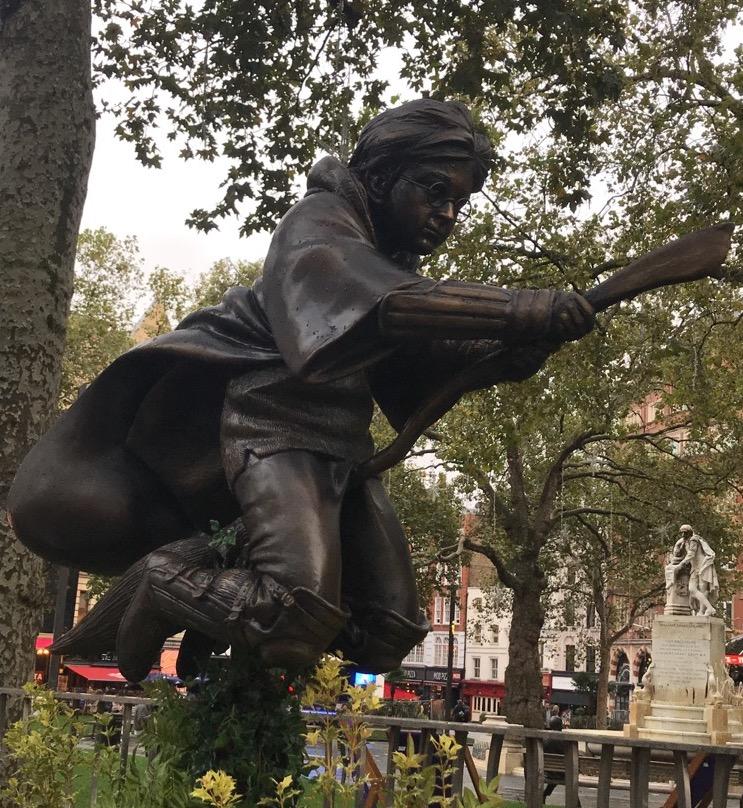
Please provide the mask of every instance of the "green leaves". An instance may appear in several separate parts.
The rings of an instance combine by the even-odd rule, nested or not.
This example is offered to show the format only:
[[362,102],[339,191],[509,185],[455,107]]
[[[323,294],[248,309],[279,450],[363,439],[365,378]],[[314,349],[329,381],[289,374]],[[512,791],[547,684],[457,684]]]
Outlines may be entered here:
[[409,83],[409,93],[469,98],[484,107],[488,121],[510,131],[527,131],[543,122],[551,124],[556,142],[576,158],[563,166],[562,186],[574,188],[565,205],[587,193],[591,155],[585,146],[599,140],[600,121],[595,113],[606,100],[616,100],[624,78],[612,60],[625,44],[624,3],[578,4],[548,0],[479,0],[475,3],[374,0],[359,6],[310,0],[292,5],[234,0],[206,3],[196,8],[180,0],[169,0],[153,7],[112,0],[98,0],[93,6],[103,24],[94,45],[94,63],[100,80],[116,79],[128,92],[123,101],[102,105],[118,118],[118,136],[133,143],[139,160],[148,165],[159,165],[158,128],[181,145],[184,156],[210,160],[223,156],[231,162],[223,181],[223,199],[213,207],[193,211],[189,223],[207,231],[220,218],[238,210],[245,216],[244,233],[271,229],[297,196],[291,180],[307,171],[321,149],[346,157],[364,118],[381,108],[388,83],[377,72],[387,48],[401,48],[401,76]]
[[258,799],[275,793],[275,783],[290,774],[297,782],[302,770],[304,747],[304,725],[294,691],[296,684],[278,670],[266,670],[254,656],[233,648],[230,663],[225,666],[215,662],[210,667],[206,681],[192,698],[184,699],[167,686],[154,686],[149,694],[156,696],[158,707],[144,732],[146,748],[157,749],[193,782],[208,772],[222,770],[234,778],[236,791],[244,796],[240,804],[254,805]]
[[55,699],[52,693],[31,685],[25,685],[24,690],[31,699],[31,713],[29,717],[16,723],[9,728],[4,738],[4,743],[9,753],[9,775],[7,784],[0,792],[0,798],[19,808],[31,808],[44,805],[65,807],[73,804],[75,796],[74,781],[75,768],[83,761],[83,754],[77,745],[84,726],[70,706]]

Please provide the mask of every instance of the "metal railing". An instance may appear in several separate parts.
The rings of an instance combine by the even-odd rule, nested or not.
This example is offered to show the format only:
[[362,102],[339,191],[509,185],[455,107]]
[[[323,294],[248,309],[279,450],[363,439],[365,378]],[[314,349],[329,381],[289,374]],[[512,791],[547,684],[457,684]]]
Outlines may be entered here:
[[[403,733],[414,733],[417,750],[432,762],[434,751],[430,741],[433,735],[451,734],[462,747],[453,781],[454,792],[461,795],[466,768],[479,798],[480,775],[470,753],[468,739],[471,734],[490,736],[484,778],[488,782],[497,775],[505,742],[515,742],[524,749],[524,801],[527,808],[542,808],[545,777],[544,743],[548,741],[559,743],[563,751],[565,808],[578,808],[578,788],[596,788],[596,808],[610,808],[611,788],[629,788],[629,808],[648,808],[651,787],[651,755],[657,751],[669,761],[678,808],[691,808],[691,778],[703,755],[713,766],[711,801],[712,808],[727,808],[733,767],[743,762],[743,747],[706,745],[658,740],[630,739],[617,734],[604,734],[567,729],[561,732],[526,728],[514,725],[461,723],[371,715],[361,718],[371,727],[385,731],[387,746],[387,765],[384,774],[377,767],[370,752],[365,755],[376,798],[365,802],[367,806],[391,804],[391,795],[386,787],[394,776],[392,751],[399,749]],[[133,707],[138,704],[154,704],[152,699],[112,695],[59,692],[54,696],[67,701],[122,704],[122,722],[119,746],[122,765],[126,765],[130,750]],[[579,743],[600,747],[597,778],[579,779]],[[0,744],[5,733],[4,718],[9,697],[23,699],[23,714],[27,716],[31,707],[30,698],[20,689],[0,688]],[[629,784],[615,782],[613,771],[616,751],[629,750]],[[308,721],[312,722],[312,713],[307,714]]]

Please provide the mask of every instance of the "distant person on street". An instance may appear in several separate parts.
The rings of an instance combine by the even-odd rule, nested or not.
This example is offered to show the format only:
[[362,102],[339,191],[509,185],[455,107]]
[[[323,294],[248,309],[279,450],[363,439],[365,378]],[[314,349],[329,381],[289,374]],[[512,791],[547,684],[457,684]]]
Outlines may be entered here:
[[469,720],[470,712],[468,707],[461,698],[454,705],[452,716],[455,721],[462,722],[466,722]]
[[[549,771],[549,782],[545,785],[542,802],[545,803],[548,796],[553,792],[557,785],[564,784],[565,780],[564,764],[563,769],[559,771],[555,770]],[[558,705],[553,705],[550,717],[547,723],[547,729],[553,731],[561,732],[564,728]],[[544,752],[548,753],[564,755],[564,742],[555,740],[547,740],[544,745]],[[548,773],[548,771],[545,765],[545,777]],[[577,801],[578,808],[581,806],[580,800]]]

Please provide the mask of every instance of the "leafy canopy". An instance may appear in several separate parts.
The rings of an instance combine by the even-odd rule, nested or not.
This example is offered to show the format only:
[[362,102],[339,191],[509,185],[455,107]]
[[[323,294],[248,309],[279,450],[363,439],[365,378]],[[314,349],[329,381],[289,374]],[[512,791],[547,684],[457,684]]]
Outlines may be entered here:
[[626,44],[626,4],[617,0],[587,4],[561,0],[443,0],[394,3],[384,0],[304,0],[291,4],[249,0],[207,0],[199,4],[170,0],[154,4],[138,0],[96,0],[94,7],[99,19],[93,60],[99,81],[115,80],[116,86],[102,106],[116,115],[118,136],[132,143],[139,159],[148,165],[160,166],[159,132],[180,144],[182,158],[212,160],[223,156],[229,163],[221,200],[212,208],[194,210],[189,223],[208,231],[220,217],[247,210],[243,232],[271,229],[296,198],[295,180],[307,171],[321,149],[345,155],[361,124],[381,107],[389,86],[381,71],[392,47],[401,57],[400,76],[414,93],[468,97],[500,119],[507,131],[525,132],[544,122],[567,159],[554,167],[553,184],[565,187],[565,203],[582,199],[589,180],[592,146],[601,140],[595,112],[606,99],[617,99],[625,80],[615,57]]

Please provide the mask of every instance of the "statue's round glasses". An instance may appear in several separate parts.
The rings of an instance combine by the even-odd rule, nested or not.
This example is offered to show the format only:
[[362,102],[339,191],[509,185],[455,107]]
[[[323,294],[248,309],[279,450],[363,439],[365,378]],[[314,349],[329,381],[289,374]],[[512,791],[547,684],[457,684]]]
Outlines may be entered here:
[[466,220],[471,215],[471,209],[469,197],[465,197],[458,199],[451,197],[449,189],[446,183],[439,181],[430,185],[426,185],[403,175],[401,179],[422,189],[425,191],[427,203],[434,209],[444,208],[448,203],[452,203],[455,214],[458,221]]

